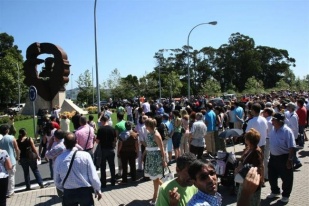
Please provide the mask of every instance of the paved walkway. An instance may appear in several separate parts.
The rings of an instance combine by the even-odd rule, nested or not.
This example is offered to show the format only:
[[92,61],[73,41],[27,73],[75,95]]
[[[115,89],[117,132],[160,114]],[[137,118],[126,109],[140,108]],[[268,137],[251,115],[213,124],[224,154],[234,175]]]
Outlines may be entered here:
[[[95,201],[95,205],[114,206],[119,206],[123,205],[132,206],[148,206],[153,193],[153,186],[152,181],[142,182],[144,181],[137,181],[136,183],[123,186],[117,185],[113,187],[107,185],[107,187],[103,189],[103,198],[99,201]],[[299,152],[299,156],[303,166],[294,173],[294,181],[293,190],[288,205],[293,206],[305,206],[309,205],[309,143],[306,141],[304,149]],[[47,187],[49,188],[40,189],[24,192],[20,192],[7,199],[7,205],[12,206],[40,206],[61,205],[61,200],[57,197],[55,187]],[[236,205],[236,196],[230,195],[229,193],[230,189],[225,187],[219,186],[219,191],[223,197],[223,205]],[[269,183],[266,183],[266,187],[262,189],[262,199],[261,206],[274,205],[284,205],[277,200],[279,199],[267,200],[266,196],[270,191]],[[240,154],[244,147],[243,145],[237,145],[234,147],[229,147],[227,151],[233,151],[235,150],[236,154]],[[174,163],[171,168],[175,172],[175,164]],[[309,133],[307,130],[307,135],[309,138]]]

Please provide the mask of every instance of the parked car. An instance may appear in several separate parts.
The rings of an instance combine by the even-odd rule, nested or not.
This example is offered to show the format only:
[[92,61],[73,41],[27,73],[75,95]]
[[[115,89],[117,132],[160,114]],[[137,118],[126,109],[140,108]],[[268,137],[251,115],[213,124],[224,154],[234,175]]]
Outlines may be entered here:
[[15,113],[19,112],[24,108],[25,104],[26,103],[22,103],[18,104],[15,104],[14,107],[7,108],[9,109],[7,110],[14,112]]
[[219,106],[224,107],[225,105],[225,104],[222,98],[214,98],[208,101],[214,106]]

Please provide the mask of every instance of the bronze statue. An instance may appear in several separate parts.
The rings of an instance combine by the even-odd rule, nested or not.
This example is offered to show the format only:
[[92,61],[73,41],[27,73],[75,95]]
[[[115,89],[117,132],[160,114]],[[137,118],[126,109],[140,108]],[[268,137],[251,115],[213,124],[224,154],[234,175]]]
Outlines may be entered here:
[[[61,47],[55,45],[50,43],[33,43],[27,48],[26,55],[26,60],[23,68],[25,76],[24,83],[28,86],[32,85],[36,87],[38,92],[38,95],[47,101],[52,101],[56,94],[60,91],[65,91],[64,85],[69,82],[70,66],[69,62],[67,59],[67,54],[63,51]],[[44,60],[36,58],[42,54],[51,54],[55,57],[49,57]],[[45,62],[45,66],[39,74],[37,70],[37,65],[42,63]]]

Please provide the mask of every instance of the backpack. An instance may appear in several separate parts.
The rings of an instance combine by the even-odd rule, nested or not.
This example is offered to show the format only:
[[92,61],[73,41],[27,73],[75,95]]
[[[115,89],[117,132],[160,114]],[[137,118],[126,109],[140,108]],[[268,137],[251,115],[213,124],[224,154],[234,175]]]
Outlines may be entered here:
[[158,131],[160,134],[162,138],[162,142],[163,140],[167,140],[171,137],[169,137],[168,128],[166,124],[162,123],[161,123],[158,129]]

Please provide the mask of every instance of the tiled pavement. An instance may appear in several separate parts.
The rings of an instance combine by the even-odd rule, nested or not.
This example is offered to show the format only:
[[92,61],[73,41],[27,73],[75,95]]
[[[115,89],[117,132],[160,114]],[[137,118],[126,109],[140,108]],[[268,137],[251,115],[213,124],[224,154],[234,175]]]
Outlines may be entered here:
[[[151,181],[144,182],[142,181],[138,181],[133,184],[129,184],[125,186],[121,185],[117,185],[113,187],[109,186],[103,189],[103,198],[99,201],[95,200],[95,205],[114,206],[119,206],[123,205],[132,206],[147,206],[152,196],[153,190],[153,185]],[[305,206],[309,205],[309,143],[306,141],[304,149],[299,152],[299,156],[303,166],[294,173],[294,183],[292,192],[289,203],[285,205],[294,206]],[[55,187],[47,187],[49,188],[40,189],[24,192],[17,193],[12,197],[7,199],[7,206],[40,206],[61,205],[61,200],[57,197]],[[225,187],[220,186],[219,191],[223,197],[223,205],[236,205],[236,196],[230,195],[229,193],[230,189]],[[284,205],[278,199],[266,200],[266,196],[270,191],[269,183],[266,183],[266,187],[262,189],[262,196],[261,204],[262,206],[273,205]],[[242,145],[237,145],[234,147],[229,147],[228,150],[233,152],[235,148],[236,154],[240,154],[244,146]],[[171,170],[175,171],[175,164],[172,164]],[[307,135],[309,138],[309,133],[307,130]],[[278,185],[281,185],[280,180]]]

